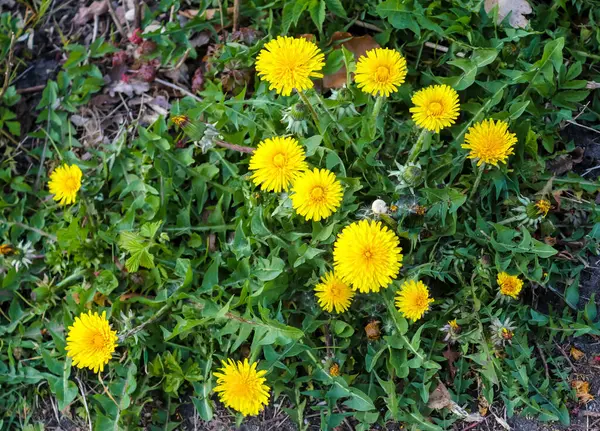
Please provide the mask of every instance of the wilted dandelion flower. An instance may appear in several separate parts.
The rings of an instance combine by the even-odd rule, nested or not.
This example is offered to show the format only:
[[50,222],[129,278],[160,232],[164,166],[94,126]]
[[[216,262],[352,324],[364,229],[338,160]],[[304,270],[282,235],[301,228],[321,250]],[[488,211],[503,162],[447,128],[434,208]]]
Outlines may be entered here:
[[302,91],[312,88],[314,84],[311,78],[319,78],[324,77],[320,70],[325,66],[324,55],[316,45],[304,38],[296,38],[284,36],[278,36],[277,38],[268,42],[260,52],[256,61],[256,69],[261,79],[267,81],[270,85],[269,90],[275,89],[278,94],[289,96],[293,90]]
[[14,249],[9,245],[7,244],[4,244],[0,245],[0,254],[1,256],[5,256],[10,254],[13,253]]
[[214,389],[218,394],[220,400],[227,406],[241,413],[245,416],[255,416],[268,404],[270,388],[266,385],[265,370],[257,371],[257,362],[250,363],[246,358],[244,362],[228,359],[228,362],[222,361],[223,367],[213,374],[217,379],[217,385]]
[[62,205],[75,203],[77,193],[81,187],[82,170],[76,165],[69,165],[65,164],[55,169],[50,175],[49,188],[50,193],[54,195],[53,199]]
[[334,245],[334,264],[336,272],[344,281],[351,284],[352,288],[361,292],[377,292],[382,288],[387,287],[397,275],[401,266],[403,257],[397,236],[380,222],[361,220],[345,227],[339,235]]
[[546,217],[551,207],[551,205],[549,201],[545,199],[539,199],[535,204],[535,205],[538,210],[539,214],[543,216],[544,217]]
[[429,296],[429,288],[421,281],[410,280],[403,283],[400,289],[397,293],[396,300],[396,305],[401,314],[406,318],[413,321],[413,322],[419,319],[430,309],[430,304],[435,300]]
[[103,371],[105,365],[109,362],[116,347],[118,338],[115,331],[112,331],[106,316],[106,311],[100,315],[96,312],[89,311],[87,314],[83,313],[76,317],[73,325],[69,327],[66,350],[67,356],[73,359],[73,364],[79,368],[88,368],[97,373]]
[[420,90],[415,93],[412,98],[412,102],[415,106],[410,108],[413,120],[420,127],[437,133],[441,130],[454,124],[459,115],[459,100],[457,92],[451,87],[447,85],[433,85]]
[[255,171],[252,176],[252,180],[256,185],[260,185],[262,190],[280,192],[289,190],[293,182],[301,173],[307,169],[307,165],[305,161],[305,152],[296,139],[289,137],[276,137],[266,139],[260,143],[250,160],[249,169]]
[[503,346],[507,343],[511,344],[512,340],[514,336],[514,332],[513,332],[516,327],[512,321],[508,317],[503,321],[497,318],[493,318],[490,326],[492,342],[497,346]]
[[35,250],[30,240],[24,244],[24,241],[20,241],[16,248],[12,250],[12,254],[9,259],[11,264],[17,272],[22,268],[28,268],[32,263],[35,256]]
[[291,196],[292,204],[297,213],[309,220],[319,221],[328,217],[335,212],[340,205],[343,195],[342,186],[331,171],[324,169],[316,169],[305,172],[294,181]]
[[516,276],[512,276],[505,272],[500,272],[497,277],[497,282],[499,286],[500,293],[505,296],[508,296],[517,299],[519,294],[522,289],[523,281]]
[[498,166],[499,162],[505,163],[510,155],[514,154],[514,146],[517,142],[516,135],[508,130],[508,125],[505,121],[499,120],[495,123],[494,120],[488,119],[471,126],[468,130],[465,136],[465,142],[461,147],[470,151],[468,158],[477,160],[477,167],[484,163]]
[[346,311],[349,307],[355,294],[350,288],[347,283],[341,279],[333,272],[328,272],[325,276],[321,277],[321,282],[315,286],[315,294],[318,298],[318,302],[322,309],[331,312],[335,309],[335,312],[342,313]]
[[452,344],[456,342],[460,333],[462,328],[457,324],[456,318],[447,322],[440,330],[445,333],[444,342],[448,342]]
[[359,88],[364,92],[376,96],[387,96],[397,91],[399,86],[404,83],[407,72],[406,61],[404,57],[398,51],[386,48],[376,48],[368,51],[358,59],[354,78]]

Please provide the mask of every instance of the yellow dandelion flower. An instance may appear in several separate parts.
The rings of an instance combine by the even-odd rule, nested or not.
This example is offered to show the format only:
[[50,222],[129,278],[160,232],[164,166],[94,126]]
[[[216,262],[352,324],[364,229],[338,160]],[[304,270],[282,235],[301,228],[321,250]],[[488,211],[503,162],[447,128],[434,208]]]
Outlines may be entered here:
[[362,292],[378,291],[388,286],[397,275],[401,266],[403,257],[397,236],[380,222],[365,220],[361,220],[345,227],[339,235],[334,245],[334,264],[337,275],[351,285],[353,289]]
[[255,416],[268,404],[270,395],[269,394],[270,388],[266,385],[265,370],[257,371],[257,361],[250,364],[247,358],[244,362],[228,359],[228,362],[222,361],[223,368],[213,374],[217,379],[217,385],[214,390],[225,405],[241,413],[245,416]]
[[455,331],[456,331],[461,328],[460,327],[458,324],[456,319],[450,321],[448,321],[448,325]]
[[478,160],[477,167],[484,163],[498,166],[498,162],[506,163],[507,158],[514,153],[514,146],[517,141],[516,135],[508,130],[508,124],[503,121],[485,120],[470,127],[465,136],[465,142],[461,147],[471,151],[467,158]]
[[458,94],[453,88],[447,85],[433,85],[417,91],[413,96],[411,101],[415,106],[410,108],[413,120],[420,127],[437,133],[441,130],[454,124],[459,115],[460,108]]
[[296,38],[284,36],[278,36],[277,38],[268,42],[258,55],[256,62],[256,69],[261,79],[267,81],[270,85],[269,90],[275,89],[278,94],[289,96],[293,90],[302,91],[312,88],[314,84],[311,78],[320,78],[324,75],[319,71],[325,66],[324,55],[316,45],[304,38]]
[[407,72],[406,60],[398,51],[386,48],[377,48],[368,51],[358,59],[356,66],[355,79],[359,88],[364,92],[376,96],[387,96],[397,91],[399,86],[404,83]]
[[66,350],[67,356],[73,359],[73,364],[79,368],[88,368],[97,373],[103,371],[105,365],[109,362],[116,347],[118,338],[115,331],[112,331],[104,311],[101,316],[96,312],[89,311],[87,314],[83,313],[76,317],[73,325],[69,327]]
[[289,137],[273,137],[275,138],[266,139],[260,143],[250,160],[249,169],[255,171],[251,177],[256,185],[260,185],[262,190],[279,192],[284,191],[288,191],[293,182],[301,173],[307,169],[307,165],[305,161],[305,152],[296,139]]
[[57,201],[62,205],[75,203],[77,193],[81,187],[82,170],[76,165],[70,165],[65,164],[57,168],[50,174],[49,189],[50,193],[54,195],[53,199]]
[[517,299],[520,292],[521,292],[523,285],[523,281],[516,276],[512,276],[505,272],[498,273],[497,282],[500,288],[500,292],[502,295],[509,296],[515,299]]
[[0,255],[2,256],[11,254],[14,250],[10,245],[6,244],[2,244],[1,246],[0,244]]
[[535,205],[538,210],[539,214],[543,216],[544,217],[546,217],[551,207],[551,203],[547,200],[545,199],[541,199],[535,203]]
[[309,220],[319,221],[328,217],[335,212],[341,203],[343,193],[341,183],[337,181],[336,177],[331,171],[324,169],[319,170],[315,168],[313,171],[307,171],[296,179],[293,184],[291,198],[292,204],[297,213]]
[[340,375],[340,369],[339,364],[335,363],[334,363],[330,366],[329,371],[329,373],[330,375],[335,377]]
[[406,318],[410,320],[415,321],[419,319],[430,309],[430,304],[435,300],[429,296],[429,288],[421,281],[410,280],[403,283],[396,298],[396,305],[401,314]]
[[332,312],[334,308],[337,313],[343,313],[349,308],[355,294],[346,283],[333,272],[330,272],[321,278],[322,283],[317,284],[314,290],[321,308],[329,312]]
[[187,123],[189,122],[189,120],[187,116],[183,115],[178,115],[171,117],[171,121],[178,126],[181,127]]

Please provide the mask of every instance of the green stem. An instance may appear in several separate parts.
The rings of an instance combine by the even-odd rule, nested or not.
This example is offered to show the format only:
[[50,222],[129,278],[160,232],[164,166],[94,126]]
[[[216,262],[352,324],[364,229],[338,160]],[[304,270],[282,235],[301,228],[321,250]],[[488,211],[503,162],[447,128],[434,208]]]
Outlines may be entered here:
[[303,91],[298,91],[298,93],[303,102],[308,108],[311,115],[314,123],[319,133],[322,137],[325,144],[328,148],[333,149],[331,142],[326,134],[322,129],[319,121],[318,116],[313,106],[309,100],[306,96]]
[[385,100],[385,96],[377,96],[376,99],[372,114],[372,119],[375,123]]
[[469,197],[470,201],[473,198],[477,190],[481,180],[483,172],[485,168],[485,164],[481,164],[479,167],[477,176]]
[[515,216],[501,221],[496,224],[503,225],[508,224],[512,222],[521,220],[521,216]]
[[343,126],[341,126],[339,121],[335,119],[335,118],[331,112],[327,107],[320,95],[316,92],[315,91],[315,95],[319,101],[319,102],[325,111],[328,115],[332,123],[336,125],[338,129],[342,134],[347,143],[349,142],[353,142],[353,140],[348,134]]
[[7,226],[16,226],[36,233],[40,235],[48,238],[52,241],[55,242],[57,241],[57,237],[37,228],[25,225],[25,224],[18,222],[5,222]]
[[414,163],[418,157],[422,149],[425,139],[428,135],[430,133],[427,129],[423,128],[417,139],[417,141],[410,151],[407,161],[409,163]]

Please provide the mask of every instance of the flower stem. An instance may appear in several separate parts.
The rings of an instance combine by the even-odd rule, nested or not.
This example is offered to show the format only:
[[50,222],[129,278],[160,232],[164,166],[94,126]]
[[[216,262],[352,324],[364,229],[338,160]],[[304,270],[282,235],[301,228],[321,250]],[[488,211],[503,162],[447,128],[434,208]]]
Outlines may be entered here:
[[385,96],[377,96],[376,99],[371,116],[371,119],[368,130],[370,138],[373,139],[375,138],[377,126],[377,119],[382,107],[385,100]]
[[479,167],[477,176],[474,184],[471,190],[471,192],[469,196],[469,200],[471,200],[474,196],[477,190],[481,180],[483,172],[485,168],[485,164],[481,164]]
[[319,133],[322,137],[325,144],[328,148],[333,149],[331,142],[326,134],[322,129],[319,121],[318,116],[313,106],[309,100],[306,96],[303,91],[297,91],[300,97],[304,103],[308,108],[311,114],[314,123]]
[[423,128],[420,133],[415,144],[412,148],[409,154],[407,161],[408,163],[415,162],[422,149],[425,138],[428,136],[429,132],[427,129]]

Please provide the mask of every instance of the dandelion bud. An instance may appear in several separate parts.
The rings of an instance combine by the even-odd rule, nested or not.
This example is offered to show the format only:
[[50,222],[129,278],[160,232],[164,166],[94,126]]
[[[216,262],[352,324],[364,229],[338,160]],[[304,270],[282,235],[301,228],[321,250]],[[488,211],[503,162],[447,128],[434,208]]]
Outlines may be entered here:
[[291,133],[297,135],[302,136],[307,133],[307,107],[302,103],[297,103],[292,106],[284,110],[283,116],[281,121],[286,125],[286,130]]
[[420,184],[422,179],[422,169],[418,166],[412,166],[408,165],[405,169],[403,173],[402,178],[406,183],[410,187],[414,187]]
[[301,103],[296,103],[291,107],[290,111],[290,115],[294,120],[298,121],[305,120],[307,117],[307,108],[305,104]]

